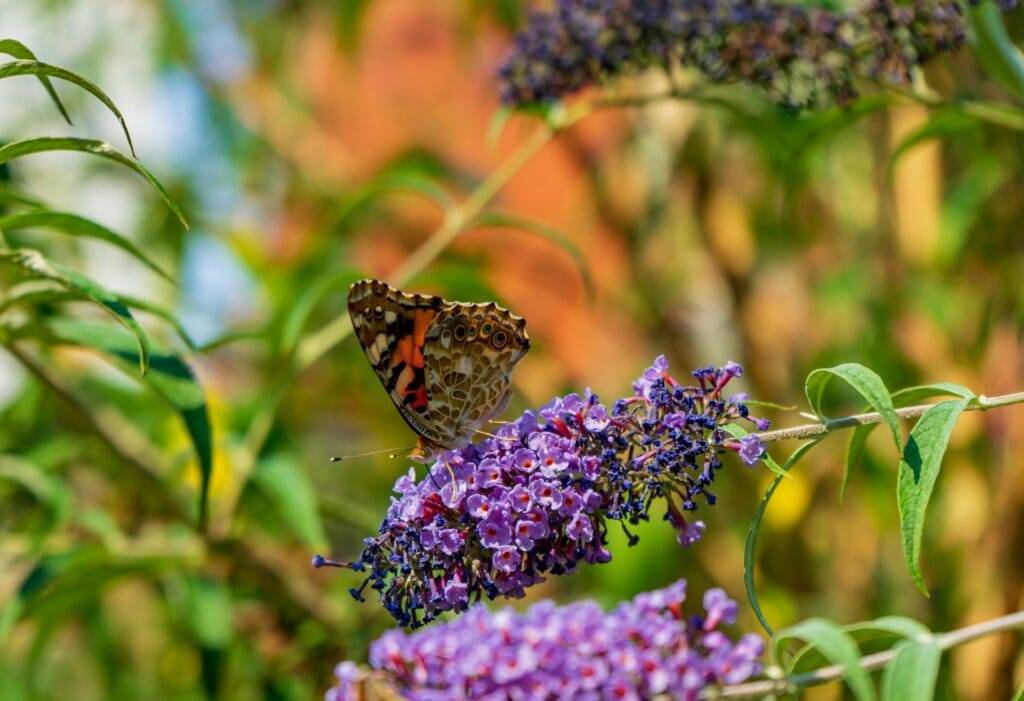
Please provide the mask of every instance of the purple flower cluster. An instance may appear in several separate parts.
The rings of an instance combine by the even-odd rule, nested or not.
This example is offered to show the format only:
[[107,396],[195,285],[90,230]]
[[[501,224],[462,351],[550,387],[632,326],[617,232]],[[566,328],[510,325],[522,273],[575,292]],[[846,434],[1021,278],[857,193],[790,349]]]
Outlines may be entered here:
[[[683,516],[697,509],[699,499],[714,505],[715,497],[710,488],[725,451],[736,451],[747,465],[758,462],[764,445],[752,434],[738,441],[725,430],[725,424],[746,418],[759,430],[767,429],[767,420],[750,418],[742,395],[724,398],[721,391],[743,371],[737,363],[694,371],[695,385],[683,386],[669,374],[665,357],[659,357],[633,385],[634,394],[606,408],[591,392],[557,398],[537,412],[527,411],[517,421],[502,425],[493,437],[441,455],[418,483],[412,470],[396,482],[394,498],[377,536],[367,539],[361,557],[349,567],[369,574],[361,587],[351,591],[360,601],[367,586],[377,590],[382,603],[401,625],[416,627],[449,610],[463,610],[483,597],[519,597],[549,574],[557,575],[572,571],[579,562],[602,563],[612,559],[607,547],[609,522],[618,521],[632,544],[636,539],[627,526],[647,519],[655,499],[666,503],[665,518],[677,529],[679,542],[688,546],[700,538],[705,524]],[[316,557],[314,566],[339,564]]]
[[[563,699],[636,701],[661,696],[686,701],[697,700],[702,689],[711,685],[740,683],[761,671],[762,639],[750,633],[734,643],[719,627],[734,622],[738,606],[720,589],[707,590],[703,599],[705,615],[685,618],[682,609],[687,584],[682,579],[667,588],[642,595],[606,614],[594,602],[580,602],[559,608],[549,601],[538,603],[522,614],[508,610],[491,612],[479,604],[459,618],[413,634],[392,630],[371,645],[370,664],[393,689],[411,701],[528,699],[532,701]],[[343,662],[336,667],[337,684],[325,694],[326,701],[358,701],[364,673],[352,662]]]
[[[695,67],[714,82],[744,82],[762,88],[774,100],[792,109],[849,103],[858,94],[854,83],[864,79],[897,86],[909,86],[913,69],[941,53],[953,51],[965,41],[966,20],[958,0],[867,0],[856,10],[834,10],[823,5],[775,0],[557,0],[553,11],[534,13],[523,31],[516,36],[514,48],[499,72],[502,100],[511,106],[553,101],[618,74],[656,66],[669,70],[677,66]],[[1017,0],[1002,0],[1004,10],[1016,5]]]

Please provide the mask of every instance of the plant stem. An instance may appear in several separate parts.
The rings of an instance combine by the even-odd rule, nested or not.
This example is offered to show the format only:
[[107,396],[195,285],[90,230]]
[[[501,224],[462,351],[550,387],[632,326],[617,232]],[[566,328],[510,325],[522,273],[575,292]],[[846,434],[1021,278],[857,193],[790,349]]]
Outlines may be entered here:
[[[667,99],[690,99],[695,95],[676,87],[661,92],[603,96],[587,102],[580,103],[551,118],[548,123],[535,130],[513,153],[460,203],[449,208],[442,223],[403,263],[388,276],[389,281],[398,285],[404,284],[427,267],[457,238],[471,228],[487,206],[534,155],[556,135],[597,111],[607,109],[640,106]],[[303,339],[296,352],[296,365],[299,370],[308,367],[350,334],[351,326],[345,313]]]
[[[389,281],[401,285],[422,271],[448,246],[471,226],[473,222],[507,183],[557,131],[582,118],[574,114],[555,127],[545,125],[538,129],[504,162],[494,171],[461,203],[449,208],[441,225],[395,270],[388,277]],[[296,352],[296,364],[299,369],[306,368],[347,337],[351,332],[351,324],[346,314],[342,314],[317,331],[312,333],[301,342]]]
[[38,382],[60,400],[104,445],[133,476],[126,482],[137,482],[140,497],[154,499],[159,503],[162,514],[175,518],[193,530],[209,549],[227,555],[233,564],[261,577],[265,585],[276,592],[308,617],[316,619],[335,630],[340,630],[346,614],[341,608],[323,597],[320,591],[308,580],[290,575],[289,568],[294,562],[292,553],[269,547],[239,536],[218,537],[201,529],[193,515],[163,476],[167,469],[157,451],[144,436],[136,431],[130,421],[111,410],[88,404],[67,384],[16,344],[10,343],[3,346]]
[[[705,691],[702,695],[701,699],[733,699],[758,698],[775,694],[792,694],[803,688],[822,684],[842,678],[845,673],[844,665],[832,665],[809,672],[782,679],[771,679],[734,685]],[[935,636],[935,640],[941,649],[947,650],[986,636],[1019,628],[1024,628],[1024,611],[1019,611],[986,621]],[[883,667],[895,657],[895,649],[885,651],[862,657],[859,666],[868,671]]]
[[[883,419],[879,412],[869,412],[803,425],[763,432],[755,434],[764,442],[792,439],[806,439],[820,436],[835,430],[880,423]],[[976,402],[967,407],[964,411],[983,411],[994,408],[1024,403],[1024,391],[993,397],[979,396]],[[900,419],[917,418],[924,414],[934,403],[899,408],[894,411]]]

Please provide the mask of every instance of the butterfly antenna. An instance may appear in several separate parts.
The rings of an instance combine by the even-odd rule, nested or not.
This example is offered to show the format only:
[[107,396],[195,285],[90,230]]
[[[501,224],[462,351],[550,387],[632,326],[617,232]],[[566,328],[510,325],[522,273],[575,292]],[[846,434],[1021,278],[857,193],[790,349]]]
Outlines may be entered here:
[[385,453],[389,453],[389,458],[393,459],[412,450],[415,447],[407,447],[409,448],[375,450],[359,454],[344,456],[336,456],[330,458],[330,462],[339,462],[351,459],[365,457]]

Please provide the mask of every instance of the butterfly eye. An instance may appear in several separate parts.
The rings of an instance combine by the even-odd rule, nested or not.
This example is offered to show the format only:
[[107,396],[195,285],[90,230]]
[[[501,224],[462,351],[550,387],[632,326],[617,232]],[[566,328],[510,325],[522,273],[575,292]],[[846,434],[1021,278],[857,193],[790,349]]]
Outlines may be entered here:
[[477,327],[474,325],[470,325],[467,330],[467,339],[472,339],[476,336],[477,332]]
[[507,334],[503,331],[498,331],[493,337],[491,343],[495,349],[499,349],[505,346],[508,340]]
[[460,323],[454,330],[454,337],[456,341],[462,341],[466,338],[467,332],[466,327]]
[[480,332],[481,338],[486,338],[490,336],[493,330],[493,326],[490,322],[485,322],[481,327]]

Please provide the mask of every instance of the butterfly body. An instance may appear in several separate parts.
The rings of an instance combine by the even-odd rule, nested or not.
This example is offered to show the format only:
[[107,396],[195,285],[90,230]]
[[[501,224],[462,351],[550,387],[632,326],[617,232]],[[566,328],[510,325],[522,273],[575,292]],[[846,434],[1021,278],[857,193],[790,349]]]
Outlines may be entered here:
[[482,425],[504,411],[511,397],[510,375],[530,346],[524,319],[495,304],[471,304],[447,301],[437,296],[404,293],[379,280],[362,280],[351,285],[347,304],[354,331],[370,363],[398,411],[419,439],[415,456],[426,460],[442,451],[465,446]]

